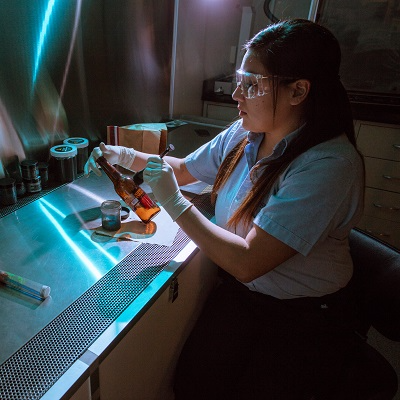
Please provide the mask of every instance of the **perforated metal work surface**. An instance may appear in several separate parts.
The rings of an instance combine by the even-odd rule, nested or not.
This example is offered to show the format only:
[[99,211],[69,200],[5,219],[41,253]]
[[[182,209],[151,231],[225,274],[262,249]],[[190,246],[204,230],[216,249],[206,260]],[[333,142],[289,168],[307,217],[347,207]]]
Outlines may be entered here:
[[[149,284],[162,270],[185,246],[190,240],[180,229],[172,246],[168,247],[149,244],[142,244],[133,251],[64,311],[0,366],[0,400],[32,400],[41,398],[49,389],[105,330]],[[212,208],[209,204],[209,195],[198,195],[192,202],[210,219],[212,213]]]

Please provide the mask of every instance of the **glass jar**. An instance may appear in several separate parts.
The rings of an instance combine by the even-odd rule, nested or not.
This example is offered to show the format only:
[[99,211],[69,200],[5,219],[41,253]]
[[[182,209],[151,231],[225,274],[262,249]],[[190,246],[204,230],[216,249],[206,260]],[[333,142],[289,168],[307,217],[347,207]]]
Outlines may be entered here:
[[54,169],[54,180],[62,183],[66,183],[71,182],[75,180],[77,176],[77,149],[74,145],[60,144],[62,145],[53,146],[50,150],[50,155],[54,158],[55,162]]
[[81,174],[84,170],[84,166],[88,158],[88,147],[89,143],[88,139],[80,137],[72,137],[64,140],[64,144],[74,145],[77,149],[77,172]]
[[106,200],[101,204],[101,208],[102,224],[103,229],[110,231],[118,231],[121,227],[121,209],[122,207],[119,201],[113,200]]

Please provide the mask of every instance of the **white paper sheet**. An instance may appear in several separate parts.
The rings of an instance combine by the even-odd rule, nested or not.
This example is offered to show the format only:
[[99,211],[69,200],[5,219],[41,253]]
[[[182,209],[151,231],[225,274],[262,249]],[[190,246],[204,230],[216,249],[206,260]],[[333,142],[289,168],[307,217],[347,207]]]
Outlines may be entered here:
[[179,227],[171,218],[165,210],[161,206],[161,211],[149,224],[144,224],[134,212],[130,211],[128,218],[122,221],[121,222],[121,228],[116,231],[108,231],[102,228],[101,223],[101,217],[85,223],[81,228],[91,235],[98,231],[101,236],[107,236],[117,239],[122,236],[124,238],[133,240],[137,242],[147,243],[167,246],[171,246],[178,231]]

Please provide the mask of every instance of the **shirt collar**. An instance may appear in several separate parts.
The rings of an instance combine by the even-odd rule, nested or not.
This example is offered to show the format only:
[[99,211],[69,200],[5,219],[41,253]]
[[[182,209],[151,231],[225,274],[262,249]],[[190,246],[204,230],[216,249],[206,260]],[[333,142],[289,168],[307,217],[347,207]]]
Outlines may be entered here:
[[[248,165],[250,169],[255,165],[258,151],[260,145],[264,137],[265,133],[258,133],[249,131],[247,135],[248,143],[245,148],[245,153]],[[272,154],[262,160],[268,159],[270,160],[275,159],[283,155],[287,148],[290,143],[299,135],[301,130],[304,126],[303,124],[301,127],[293,131],[287,135],[279,142],[275,145]]]

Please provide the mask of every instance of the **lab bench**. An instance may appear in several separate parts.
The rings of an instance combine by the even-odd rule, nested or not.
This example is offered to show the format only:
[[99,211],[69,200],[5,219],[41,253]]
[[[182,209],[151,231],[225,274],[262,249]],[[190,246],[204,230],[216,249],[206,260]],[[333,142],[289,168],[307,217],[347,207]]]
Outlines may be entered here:
[[[216,268],[175,223],[156,216],[153,227],[158,234],[176,232],[169,245],[142,240],[139,233],[136,241],[97,236],[94,232],[100,216],[100,204],[105,199],[119,199],[105,173],[100,178],[92,173],[89,178],[82,177],[47,193],[0,218],[1,254],[0,269],[51,286],[51,295],[42,302],[4,286],[0,286],[0,329],[2,340],[0,355],[0,396],[1,400],[16,399],[92,399],[164,399],[173,398],[172,389],[173,372],[181,347],[200,311],[203,303],[216,281]],[[207,191],[194,185],[193,190],[186,188],[194,203],[207,217],[212,218],[212,209]]]

